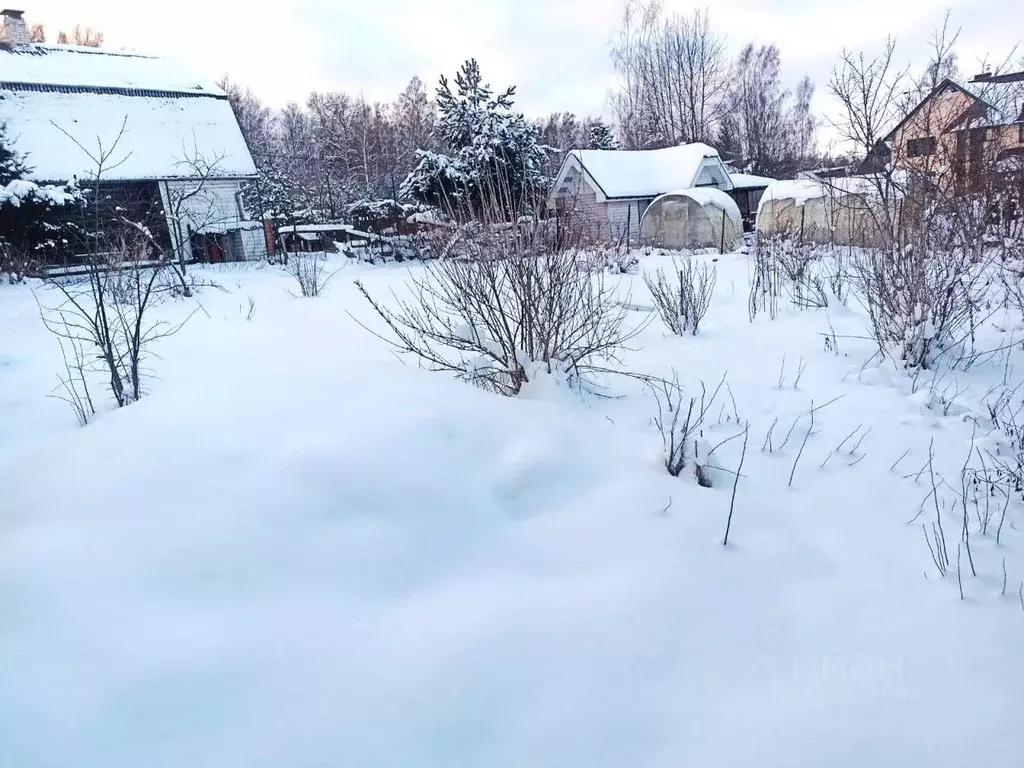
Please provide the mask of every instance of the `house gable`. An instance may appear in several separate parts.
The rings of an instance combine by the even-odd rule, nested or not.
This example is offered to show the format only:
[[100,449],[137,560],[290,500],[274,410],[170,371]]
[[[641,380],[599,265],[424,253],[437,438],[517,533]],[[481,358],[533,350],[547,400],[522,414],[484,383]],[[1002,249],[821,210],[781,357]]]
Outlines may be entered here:
[[551,189],[548,200],[548,208],[554,208],[558,199],[577,198],[588,191],[594,195],[596,203],[604,203],[608,200],[608,196],[598,182],[591,175],[574,152],[570,152],[563,161],[562,165]]
[[991,109],[990,105],[974,94],[947,77],[941,82],[924,98],[884,137],[883,141],[890,142],[896,137],[898,133],[913,122],[921,122],[923,112],[931,123],[931,112],[937,109],[936,104],[941,97],[952,94],[960,94],[964,106],[954,114],[946,117],[944,126],[939,127],[940,132],[948,131],[956,124],[962,121],[970,114],[971,110],[979,106],[986,110]]

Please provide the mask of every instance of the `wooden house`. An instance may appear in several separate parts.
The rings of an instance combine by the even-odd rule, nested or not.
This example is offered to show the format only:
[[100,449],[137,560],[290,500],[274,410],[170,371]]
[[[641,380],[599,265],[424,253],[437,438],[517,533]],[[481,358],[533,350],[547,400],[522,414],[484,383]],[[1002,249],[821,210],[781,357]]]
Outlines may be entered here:
[[894,168],[929,176],[944,185],[964,184],[977,175],[983,164],[994,168],[1001,162],[1024,159],[1024,72],[999,75],[982,73],[963,85],[945,78],[910,110],[868,157],[860,170],[869,173],[890,162]]
[[566,155],[548,198],[548,209],[561,217],[570,218],[593,240],[636,243],[639,237],[640,223],[648,206],[660,195],[698,187],[708,187],[730,192],[734,185],[723,162],[714,148],[701,142],[662,149],[633,151],[617,150],[573,150]]
[[[165,58],[91,48],[29,43],[21,11],[6,10],[0,13],[6,43],[0,43],[0,123],[5,123],[7,136],[30,168],[29,180],[44,183],[76,183],[117,215],[144,224],[169,252],[186,254],[188,258],[212,261],[253,259],[267,256],[262,223],[251,221],[242,201],[242,185],[257,172],[226,95],[215,85]],[[63,259],[74,259],[74,253],[65,253]]]

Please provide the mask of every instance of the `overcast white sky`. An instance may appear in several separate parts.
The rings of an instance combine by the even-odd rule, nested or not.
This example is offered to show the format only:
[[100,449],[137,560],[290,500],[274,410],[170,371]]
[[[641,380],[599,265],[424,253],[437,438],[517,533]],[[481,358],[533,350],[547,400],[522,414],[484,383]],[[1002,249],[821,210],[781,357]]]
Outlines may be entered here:
[[[213,78],[227,72],[275,105],[302,100],[309,91],[338,89],[362,93],[371,100],[392,100],[416,73],[432,86],[440,73],[453,73],[465,58],[476,57],[494,86],[518,85],[518,107],[530,116],[568,109],[582,115],[602,113],[613,74],[608,55],[608,42],[621,14],[622,0],[297,0],[273,4],[240,0],[177,0],[163,3],[117,0],[9,0],[25,10],[28,22],[43,22],[51,32],[78,22],[104,31],[107,46],[173,55]],[[682,0],[665,0],[666,8],[684,11],[705,6],[734,51],[748,40],[777,43],[782,51],[784,76],[791,83],[807,72],[816,81],[818,109],[830,107],[824,83],[841,47],[876,50],[888,32],[897,35],[907,62],[921,56],[927,39],[950,7],[955,24],[963,27],[959,48],[962,66],[970,72],[982,55],[1003,56],[1024,34],[1024,0],[1012,0],[724,0],[692,3]]]

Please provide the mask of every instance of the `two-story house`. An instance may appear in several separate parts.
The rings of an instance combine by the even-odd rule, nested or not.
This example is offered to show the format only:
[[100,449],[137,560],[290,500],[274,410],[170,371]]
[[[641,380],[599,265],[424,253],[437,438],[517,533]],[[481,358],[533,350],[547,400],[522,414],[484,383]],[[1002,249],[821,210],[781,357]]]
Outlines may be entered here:
[[963,86],[949,78],[942,81],[895,126],[862,166],[862,173],[876,170],[880,165],[891,163],[894,168],[927,175],[942,185],[966,185],[977,179],[984,171],[995,169],[1008,162],[1020,162],[1024,157],[1024,72],[998,75],[980,74]]

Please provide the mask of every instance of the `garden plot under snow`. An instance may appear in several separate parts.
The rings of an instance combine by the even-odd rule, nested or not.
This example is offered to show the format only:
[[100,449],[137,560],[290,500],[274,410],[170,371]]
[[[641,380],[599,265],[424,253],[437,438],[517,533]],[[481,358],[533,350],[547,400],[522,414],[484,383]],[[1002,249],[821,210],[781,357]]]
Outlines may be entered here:
[[[968,371],[943,368],[911,378],[875,353],[857,301],[800,311],[783,300],[774,321],[764,312],[749,320],[750,259],[742,253],[717,258],[713,302],[696,335],[674,336],[654,319],[631,342],[621,368],[671,381],[674,368],[689,396],[720,389],[698,441],[712,487],[701,487],[691,469],[674,478],[665,471],[652,388],[635,378],[602,377],[603,397],[579,395],[542,377],[515,399],[490,394],[451,376],[404,365],[374,334],[387,330],[352,281],[391,308],[420,266],[341,264],[328,291],[313,299],[295,298],[293,280],[275,267],[197,270],[223,287],[159,305],[160,318],[187,325],[157,346],[143,400],[79,426],[66,404],[48,396],[63,369],[57,344],[38,318],[59,296],[40,283],[0,287],[0,766],[489,766],[665,766],[1019,768],[1024,762],[1020,717],[1024,700],[1024,518],[1018,497],[1005,504],[968,492],[969,565],[962,532],[961,477],[971,446],[997,445],[986,405],[1024,374],[1024,357],[1018,348],[982,357]],[[606,275],[619,292],[631,323],[643,323],[652,300],[641,274]],[[978,336],[978,348],[1008,345],[1021,319],[1000,309]],[[949,547],[944,579],[929,548],[938,521]],[[728,547],[721,546],[745,443]],[[668,256],[641,257],[641,272],[672,264]]]

